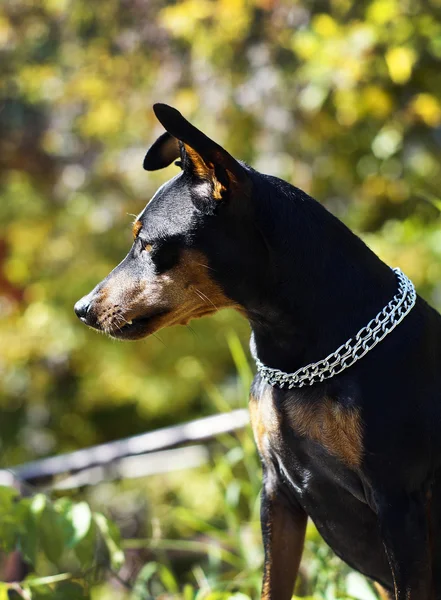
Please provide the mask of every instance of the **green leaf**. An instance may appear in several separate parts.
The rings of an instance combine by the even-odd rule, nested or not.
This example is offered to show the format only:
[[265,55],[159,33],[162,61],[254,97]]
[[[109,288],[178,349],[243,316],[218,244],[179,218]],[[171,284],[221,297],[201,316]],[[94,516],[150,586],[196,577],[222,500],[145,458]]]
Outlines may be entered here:
[[6,486],[0,486],[0,510],[2,510],[3,506],[8,506],[19,496],[18,491],[14,488]]
[[11,552],[15,549],[18,539],[20,531],[23,529],[24,513],[18,500],[18,494],[15,489],[4,486],[0,486],[0,549],[7,553]]
[[98,546],[98,540],[99,540],[97,527],[93,521],[92,521],[87,534],[75,544],[74,549],[75,554],[81,566],[82,570],[88,570],[97,564]]
[[90,528],[92,521],[92,514],[89,505],[85,502],[81,502],[74,505],[70,513],[71,521],[74,532],[74,536],[70,543],[73,546],[81,540],[86,536]]
[[151,597],[149,593],[148,586],[153,577],[159,573],[160,565],[156,562],[152,561],[145,564],[138,574],[133,589],[130,600],[147,600]]
[[32,498],[31,503],[30,509],[33,514],[39,517],[44,510],[48,501],[45,495],[40,493],[38,494],[37,494]]
[[31,511],[35,516],[36,525],[38,534],[38,540],[45,555],[53,564],[58,565],[64,550],[65,540],[65,534],[61,517],[47,498],[41,494],[37,494],[34,498],[31,505]]
[[92,521],[92,514],[89,505],[85,502],[74,503],[69,499],[63,498],[58,500],[55,504],[56,509],[62,516],[64,532],[65,532],[65,543],[68,548],[73,548],[80,541],[85,538],[90,528]]
[[58,575],[38,577],[34,575],[27,576],[22,586],[33,600],[89,600],[90,595],[85,586],[78,582],[70,581],[71,575],[68,573],[58,574]]
[[24,522],[24,529],[19,538],[19,548],[25,560],[32,565],[35,566],[37,558],[37,550],[38,536],[36,520],[36,515],[31,509],[31,500],[27,499],[23,499],[22,504],[26,509],[26,514]]
[[160,566],[159,573],[160,577],[163,584],[167,592],[171,592],[177,594],[179,590],[179,587],[175,577],[170,569],[163,565]]
[[2,516],[0,526],[0,548],[3,552],[8,553],[14,550],[16,544],[17,538],[17,527],[12,514],[8,516]]
[[189,584],[186,584],[183,589],[183,600],[194,600],[194,591],[193,587]]
[[100,513],[94,513],[94,520],[106,545],[109,555],[110,563],[113,569],[118,570],[124,564],[124,553],[120,544],[120,533],[116,525]]
[[51,600],[88,600],[90,597],[90,595],[83,586],[78,583],[70,582],[63,582],[56,586],[52,596],[51,595]]

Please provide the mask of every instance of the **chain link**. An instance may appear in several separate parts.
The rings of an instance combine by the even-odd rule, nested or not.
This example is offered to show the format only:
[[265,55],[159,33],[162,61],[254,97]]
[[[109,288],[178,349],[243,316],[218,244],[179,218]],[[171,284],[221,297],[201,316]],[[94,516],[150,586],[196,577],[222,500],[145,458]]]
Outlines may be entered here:
[[398,268],[393,268],[398,280],[398,291],[385,307],[367,325],[360,329],[356,335],[340,346],[337,350],[318,362],[309,364],[292,373],[288,373],[265,366],[256,356],[255,358],[258,372],[273,386],[282,388],[286,385],[288,389],[309,386],[323,381],[337,375],[362,358],[389,334],[404,319],[416,303],[416,292],[412,281]]

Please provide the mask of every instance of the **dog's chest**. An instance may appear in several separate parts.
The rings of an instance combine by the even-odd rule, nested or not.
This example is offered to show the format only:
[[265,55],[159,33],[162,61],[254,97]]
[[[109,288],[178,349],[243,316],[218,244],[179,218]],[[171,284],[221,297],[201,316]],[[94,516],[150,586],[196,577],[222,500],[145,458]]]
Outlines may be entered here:
[[363,435],[361,418],[359,409],[352,407],[346,407],[327,397],[320,398],[313,401],[305,402],[301,398],[289,397],[281,406],[277,407],[275,399],[275,392],[272,387],[264,383],[255,388],[256,394],[250,397],[250,416],[256,442],[261,456],[263,460],[268,460],[271,454],[285,454],[286,445],[292,445],[293,440],[307,441],[332,457],[338,459],[344,466],[354,469],[360,466],[363,454]]
[[289,497],[291,493],[312,519],[323,537],[335,552],[351,566],[386,585],[393,584],[389,581],[390,571],[381,542],[375,514],[369,506],[359,468],[363,455],[363,433],[360,414],[355,408],[348,409],[326,398],[307,404],[292,402],[280,407],[276,405],[272,388],[263,383],[253,387],[255,395],[250,398],[250,415],[255,438],[263,463],[280,474],[280,483]]

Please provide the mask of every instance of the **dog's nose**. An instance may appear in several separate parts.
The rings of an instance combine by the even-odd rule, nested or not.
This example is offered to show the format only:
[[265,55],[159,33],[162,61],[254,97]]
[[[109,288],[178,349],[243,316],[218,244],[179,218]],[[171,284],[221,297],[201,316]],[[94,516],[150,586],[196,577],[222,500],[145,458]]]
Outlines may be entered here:
[[100,329],[99,328],[96,311],[96,301],[95,289],[75,303],[74,310],[78,318],[84,323],[88,326],[96,329]]
[[83,322],[87,324],[88,323],[87,316],[90,306],[90,301],[88,297],[89,296],[85,296],[75,303],[74,310],[78,318]]

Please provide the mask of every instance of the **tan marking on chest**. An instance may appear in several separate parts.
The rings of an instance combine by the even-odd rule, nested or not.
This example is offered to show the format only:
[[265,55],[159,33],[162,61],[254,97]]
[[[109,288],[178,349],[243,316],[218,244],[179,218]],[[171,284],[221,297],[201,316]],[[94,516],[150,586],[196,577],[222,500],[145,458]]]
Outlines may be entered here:
[[324,447],[327,451],[340,459],[349,466],[356,467],[360,465],[363,453],[362,440],[362,425],[359,410],[355,408],[347,408],[328,398],[324,399],[316,403],[293,402],[286,406],[286,415],[290,425],[298,435],[312,439]]
[[272,395],[272,390],[268,389],[258,399],[251,394],[249,403],[250,419],[257,447],[261,456],[264,460],[269,458],[270,439],[278,434],[280,423],[280,417],[275,407]]

